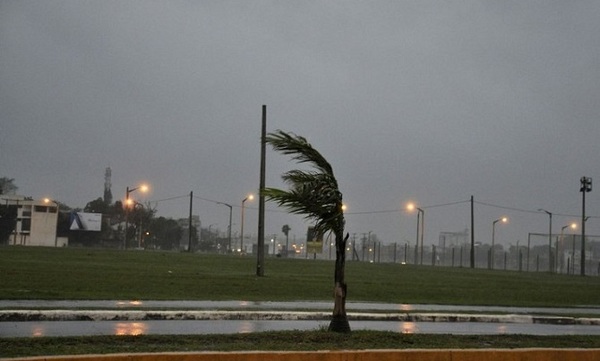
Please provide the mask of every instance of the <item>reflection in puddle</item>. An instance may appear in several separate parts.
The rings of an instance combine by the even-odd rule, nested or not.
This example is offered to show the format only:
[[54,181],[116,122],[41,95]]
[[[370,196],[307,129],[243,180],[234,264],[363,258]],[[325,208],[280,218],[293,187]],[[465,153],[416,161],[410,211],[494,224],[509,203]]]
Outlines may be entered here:
[[44,328],[40,326],[37,326],[32,329],[32,337],[41,337],[45,336],[45,330]]
[[251,321],[241,321],[238,327],[238,332],[241,333],[250,333],[255,331],[255,322]]
[[136,336],[141,335],[147,333],[148,329],[147,323],[139,322],[135,322],[131,323],[115,323],[114,334],[119,336],[130,335]]
[[400,310],[403,311],[412,311],[414,309],[412,305],[408,304],[400,304],[399,307]]
[[117,301],[116,304],[118,307],[135,306],[143,306],[143,302],[139,300],[133,300],[129,301]]
[[399,331],[402,333],[407,334],[413,334],[417,330],[416,325],[416,323],[412,322],[404,322],[400,323],[400,327],[401,326]]

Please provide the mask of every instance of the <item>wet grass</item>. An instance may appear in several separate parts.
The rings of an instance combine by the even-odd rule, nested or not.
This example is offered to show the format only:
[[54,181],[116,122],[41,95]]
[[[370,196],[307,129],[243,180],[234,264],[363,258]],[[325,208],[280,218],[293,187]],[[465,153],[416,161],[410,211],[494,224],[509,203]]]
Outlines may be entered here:
[[[256,259],[252,256],[245,257],[164,252],[130,251],[91,249],[20,247],[0,247],[0,299],[148,299],[282,301],[306,300],[330,301],[333,280],[333,262],[302,259],[268,258],[265,263],[265,277],[255,277]],[[348,261],[346,275],[349,289],[348,302],[418,303],[472,305],[489,305],[551,307],[567,307],[577,305],[597,305],[600,277],[587,277],[510,271],[368,263]]]
[[240,351],[300,351],[333,350],[396,349],[426,349],[453,348],[470,349],[493,348],[600,348],[600,336],[544,336],[498,335],[494,336],[480,335],[440,335],[406,334],[372,331],[355,331],[350,334],[337,334],[319,330],[314,331],[294,331],[223,335],[121,336],[20,338],[14,339],[0,339],[0,357],[20,357],[29,356],[156,352]]

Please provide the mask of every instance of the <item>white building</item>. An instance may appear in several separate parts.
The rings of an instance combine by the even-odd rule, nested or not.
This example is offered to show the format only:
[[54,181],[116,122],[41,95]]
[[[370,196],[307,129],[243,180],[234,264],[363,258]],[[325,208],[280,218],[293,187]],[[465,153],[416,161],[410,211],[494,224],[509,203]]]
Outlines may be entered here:
[[34,200],[28,197],[4,195],[1,200],[3,205],[12,206],[17,206],[17,220],[15,229],[8,240],[9,245],[37,246],[60,247],[68,245],[68,237],[57,237],[58,213],[58,206],[55,202],[47,200]]

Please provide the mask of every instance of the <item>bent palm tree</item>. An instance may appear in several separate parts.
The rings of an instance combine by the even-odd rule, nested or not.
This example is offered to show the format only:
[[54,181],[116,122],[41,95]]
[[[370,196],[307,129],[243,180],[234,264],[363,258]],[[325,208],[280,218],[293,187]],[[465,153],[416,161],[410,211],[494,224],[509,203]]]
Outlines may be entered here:
[[286,191],[274,188],[267,188],[263,190],[264,196],[269,200],[273,201],[286,208],[292,213],[305,215],[305,218],[315,221],[315,234],[323,234],[330,231],[335,235],[336,257],[334,276],[334,304],[333,317],[329,327],[329,331],[342,332],[350,332],[345,307],[347,288],[345,281],[345,248],[349,235],[344,236],[344,230],[345,222],[342,207],[342,196],[331,166],[323,156],[307,142],[304,137],[279,130],[266,136],[266,140],[274,149],[286,155],[290,155],[299,163],[307,163],[313,166],[314,170],[310,171],[298,170],[292,170],[283,174],[282,178],[291,188]]

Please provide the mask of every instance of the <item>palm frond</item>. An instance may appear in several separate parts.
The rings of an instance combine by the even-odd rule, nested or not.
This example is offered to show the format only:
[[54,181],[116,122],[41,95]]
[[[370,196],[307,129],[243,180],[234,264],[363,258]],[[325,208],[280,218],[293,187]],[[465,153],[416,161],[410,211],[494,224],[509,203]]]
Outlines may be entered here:
[[268,200],[273,201],[286,208],[292,213],[305,215],[305,218],[314,220],[316,229],[324,232],[328,231],[343,232],[344,220],[342,209],[342,195],[340,191],[331,166],[319,152],[310,145],[304,137],[278,130],[274,133],[268,134],[266,140],[275,150],[287,155],[291,155],[293,159],[301,163],[308,163],[316,169],[311,171],[301,170],[292,170],[283,174],[282,178],[290,187],[288,191],[272,188],[265,189],[263,193]]
[[278,151],[286,155],[291,155],[293,159],[301,163],[312,163],[313,166],[324,173],[329,174],[333,177],[333,171],[331,166],[327,160],[315,149],[312,146],[304,137],[296,135],[292,133],[287,133],[281,130],[276,131],[268,134],[265,141],[272,146],[274,150]]

